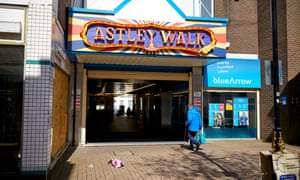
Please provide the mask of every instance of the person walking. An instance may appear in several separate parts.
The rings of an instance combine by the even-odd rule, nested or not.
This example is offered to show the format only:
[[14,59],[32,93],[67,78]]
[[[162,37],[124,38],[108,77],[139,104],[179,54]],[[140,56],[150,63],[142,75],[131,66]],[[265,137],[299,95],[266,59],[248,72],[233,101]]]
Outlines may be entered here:
[[202,120],[200,112],[200,109],[196,107],[193,107],[193,105],[189,104],[189,109],[187,113],[187,119],[185,124],[188,130],[188,138],[190,142],[190,146],[191,150],[194,150],[194,146],[196,146],[196,151],[198,151],[199,150],[200,142],[196,140],[195,135],[196,137],[197,132],[202,128]]

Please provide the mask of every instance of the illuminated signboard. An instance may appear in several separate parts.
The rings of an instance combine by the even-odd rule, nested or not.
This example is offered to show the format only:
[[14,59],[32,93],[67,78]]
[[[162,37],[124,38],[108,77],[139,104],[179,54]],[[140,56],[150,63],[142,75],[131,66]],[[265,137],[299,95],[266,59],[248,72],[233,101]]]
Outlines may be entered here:
[[208,21],[197,21],[175,22],[159,21],[139,20],[115,18],[111,16],[105,16],[101,14],[90,13],[86,12],[82,13],[77,10],[70,9],[68,20],[68,26],[67,49],[75,53],[77,52],[100,53],[114,53],[121,54],[171,56],[209,57],[218,58],[226,58],[226,22]]
[[174,50],[185,51],[190,54],[199,55],[206,55],[215,48],[216,39],[213,31],[207,28],[201,27],[169,27],[153,23],[141,24],[125,24],[103,21],[90,21],[84,25],[81,35],[85,45],[96,50],[101,50],[108,47],[113,48],[121,48],[126,47],[134,49],[137,51],[144,51],[147,53],[158,53],[164,50]]

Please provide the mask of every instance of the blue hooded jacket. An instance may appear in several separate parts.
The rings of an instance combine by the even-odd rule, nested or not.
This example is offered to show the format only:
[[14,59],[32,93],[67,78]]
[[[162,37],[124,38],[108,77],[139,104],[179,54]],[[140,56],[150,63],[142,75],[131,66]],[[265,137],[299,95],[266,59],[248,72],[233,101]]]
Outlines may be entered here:
[[195,107],[192,108],[188,110],[186,125],[188,126],[188,130],[190,131],[194,131],[195,132],[202,128],[202,119],[201,117],[199,108]]

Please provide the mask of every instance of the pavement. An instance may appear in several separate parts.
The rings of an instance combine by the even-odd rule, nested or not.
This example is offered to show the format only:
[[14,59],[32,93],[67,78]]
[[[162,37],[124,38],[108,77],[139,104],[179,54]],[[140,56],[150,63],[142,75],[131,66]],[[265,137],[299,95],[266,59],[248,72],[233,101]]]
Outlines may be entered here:
[[[183,142],[137,143],[109,144],[88,144],[84,146],[70,147],[61,159],[59,160],[51,171],[48,179],[53,180],[123,180],[146,180],[150,179],[157,180],[198,179],[196,180],[209,179],[209,180],[220,179],[228,180],[235,179],[248,180],[262,179],[260,152],[272,150],[270,142],[265,142],[258,140],[207,140],[207,144],[202,144],[197,152],[188,149],[188,145]],[[300,146],[294,146],[286,144],[285,152],[292,153],[300,153]],[[109,162],[112,158],[120,160],[124,163],[124,167],[116,168]]]

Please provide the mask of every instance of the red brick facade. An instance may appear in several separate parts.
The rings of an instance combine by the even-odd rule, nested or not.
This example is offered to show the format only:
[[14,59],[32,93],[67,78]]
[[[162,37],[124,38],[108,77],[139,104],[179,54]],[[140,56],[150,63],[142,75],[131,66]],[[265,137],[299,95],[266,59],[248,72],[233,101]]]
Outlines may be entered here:
[[[265,84],[265,60],[272,60],[273,56],[271,10],[271,0],[248,1],[236,0],[224,0],[220,1],[215,1],[215,17],[223,17],[229,19],[227,30],[227,42],[231,42],[227,53],[240,53],[257,54],[261,62],[261,71],[262,87],[260,91],[260,125],[261,139],[268,140],[273,136],[274,121],[273,100],[274,95],[273,90],[273,86]],[[290,0],[288,1],[277,1],[277,19],[278,41],[278,56],[282,63],[282,69],[283,85],[280,86],[281,96],[287,97],[287,105],[280,105],[279,113],[280,119],[280,125],[282,129],[283,138],[287,143],[294,144],[300,144],[300,140],[297,135],[297,132],[300,128],[300,104],[299,106],[300,78],[300,21],[298,20],[300,16],[300,5],[297,0]]]

